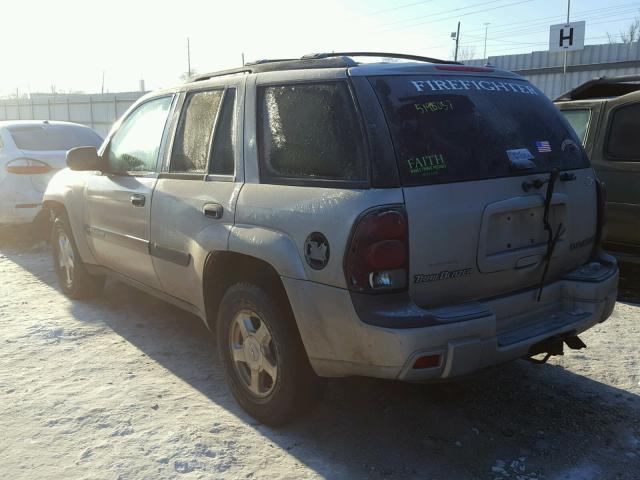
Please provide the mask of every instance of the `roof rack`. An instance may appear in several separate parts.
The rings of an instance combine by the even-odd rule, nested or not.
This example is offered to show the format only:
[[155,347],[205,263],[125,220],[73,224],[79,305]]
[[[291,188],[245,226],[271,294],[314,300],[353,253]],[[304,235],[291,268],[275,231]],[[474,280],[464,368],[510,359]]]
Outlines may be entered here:
[[560,101],[581,100],[620,96],[640,90],[640,75],[627,75],[625,76],[609,77],[605,76],[594,78],[557,97],[554,101]]
[[318,53],[305,55],[299,59],[266,59],[248,63],[241,67],[197,75],[187,82],[195,82],[202,81],[217,77],[236,74],[246,74],[280,70],[351,67],[357,66],[358,62],[354,61],[351,57],[371,57],[394,58],[432,63],[451,64],[461,64],[457,62],[413,55],[379,52],[334,52],[330,53]]
[[393,58],[411,60],[422,62],[446,64],[461,64],[460,62],[408,54],[403,54],[384,52],[332,52],[330,53],[317,53],[304,55],[301,59],[322,59],[341,56],[346,57],[372,57]]

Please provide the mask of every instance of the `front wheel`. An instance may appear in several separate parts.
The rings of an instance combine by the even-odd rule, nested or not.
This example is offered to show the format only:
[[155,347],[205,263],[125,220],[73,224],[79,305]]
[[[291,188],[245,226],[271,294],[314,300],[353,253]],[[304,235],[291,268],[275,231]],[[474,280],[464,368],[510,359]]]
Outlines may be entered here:
[[219,353],[227,381],[237,402],[252,416],[264,424],[275,425],[286,423],[297,415],[313,406],[321,396],[325,381],[313,372],[300,339],[294,319],[261,288],[253,284],[239,283],[228,288],[220,306],[217,327],[217,340]]
[[71,298],[77,299],[90,297],[100,293],[104,285],[104,277],[92,275],[88,272],[78,253],[71,229],[66,218],[62,216],[58,216],[54,221],[51,236],[51,243],[53,254],[54,268],[57,275],[60,286],[64,294]]

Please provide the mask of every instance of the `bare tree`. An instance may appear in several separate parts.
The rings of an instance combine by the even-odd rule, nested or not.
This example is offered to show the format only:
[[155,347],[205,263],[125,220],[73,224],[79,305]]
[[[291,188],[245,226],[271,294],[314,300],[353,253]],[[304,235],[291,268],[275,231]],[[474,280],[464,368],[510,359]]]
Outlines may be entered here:
[[[476,50],[475,46],[461,46],[458,50],[457,60],[462,62],[474,59],[476,54]],[[455,47],[454,47],[451,54],[451,58],[455,58]]]
[[[640,17],[636,16],[631,24],[627,28],[625,31],[620,31],[619,34],[612,34],[607,31],[608,40],[610,44],[618,43],[631,44],[640,40]],[[619,37],[619,40],[616,38]]]

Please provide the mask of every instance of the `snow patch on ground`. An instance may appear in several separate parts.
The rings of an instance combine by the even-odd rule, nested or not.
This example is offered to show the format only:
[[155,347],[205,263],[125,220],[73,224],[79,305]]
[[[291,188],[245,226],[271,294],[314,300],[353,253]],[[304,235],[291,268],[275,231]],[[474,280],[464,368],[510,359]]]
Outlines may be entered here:
[[38,250],[21,252],[3,251],[0,259],[0,477],[14,480],[49,479],[274,479],[454,479],[575,480],[608,479],[636,480],[640,465],[640,306],[618,303],[611,319],[580,336],[590,348],[551,359],[544,367],[517,361],[469,378],[443,385],[412,385],[358,378],[330,380],[324,401],[316,409],[293,425],[274,430],[258,424],[238,407],[223,380],[212,335],[194,317],[122,284],[109,281],[103,297],[85,301],[69,301],[57,289],[48,251]]

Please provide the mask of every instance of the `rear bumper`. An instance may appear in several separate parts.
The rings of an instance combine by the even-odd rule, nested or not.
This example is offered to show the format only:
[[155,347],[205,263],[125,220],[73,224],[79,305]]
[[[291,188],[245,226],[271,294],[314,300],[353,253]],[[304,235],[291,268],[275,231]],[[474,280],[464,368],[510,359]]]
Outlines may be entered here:
[[[373,325],[361,321],[362,309],[356,310],[349,291],[311,282],[287,278],[283,279],[311,364],[318,375],[330,377],[358,375],[412,381],[424,381],[450,378],[467,374],[482,368],[526,356],[531,346],[551,336],[566,333],[578,334],[609,317],[614,307],[617,295],[618,265],[612,257],[604,255],[598,263],[599,267],[583,267],[544,288],[542,302],[536,302],[537,289],[529,290],[489,300],[426,311],[416,306],[384,312],[387,317],[397,316],[400,320],[421,310],[431,323],[428,327],[392,328]],[[436,367],[413,369],[416,359],[426,355],[440,355],[440,362]]]

